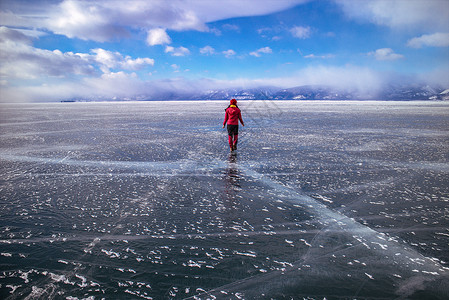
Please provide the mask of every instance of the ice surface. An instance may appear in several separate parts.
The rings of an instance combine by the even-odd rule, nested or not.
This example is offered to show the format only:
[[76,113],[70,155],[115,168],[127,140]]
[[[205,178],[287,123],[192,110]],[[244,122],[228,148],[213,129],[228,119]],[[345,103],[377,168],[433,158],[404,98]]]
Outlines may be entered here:
[[0,105],[0,236],[0,297],[85,298],[201,299],[308,298],[375,298],[444,299],[449,292],[449,185],[449,102],[349,102],[243,101],[239,103],[246,126],[240,128],[238,154],[228,154],[226,131],[221,127],[227,103],[222,101],[200,102],[180,102],[5,104]]

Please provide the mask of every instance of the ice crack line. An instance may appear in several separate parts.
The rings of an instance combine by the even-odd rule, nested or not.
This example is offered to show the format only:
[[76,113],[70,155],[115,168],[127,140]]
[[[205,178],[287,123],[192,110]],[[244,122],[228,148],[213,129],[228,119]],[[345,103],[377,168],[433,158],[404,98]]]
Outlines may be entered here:
[[[416,280],[423,282],[434,279],[438,276],[447,276],[449,268],[442,266],[437,260],[426,257],[396,238],[390,237],[383,233],[374,230],[338,212],[331,210],[325,205],[299,191],[287,187],[263,174],[256,172],[247,164],[235,164],[234,167],[247,177],[254,179],[265,186],[273,189],[278,193],[283,195],[282,200],[287,201],[295,205],[299,205],[312,214],[326,226],[321,230],[336,232],[347,233],[358,242],[358,246],[365,247],[370,251],[376,252],[379,259],[388,261],[386,265],[393,265],[410,274],[421,273],[420,277]],[[301,279],[300,271],[303,266],[308,267],[307,261],[301,260],[294,262],[282,272],[274,270],[267,273],[242,279],[208,291],[204,291],[188,299],[201,299],[222,297],[223,293],[228,296],[232,294],[238,298],[254,295],[263,291],[269,293],[290,282]],[[373,275],[365,272],[368,280],[374,280]],[[399,290],[400,295],[405,291]],[[403,282],[407,286],[407,279]]]
[[[409,247],[403,242],[399,242],[396,238],[392,238],[383,233],[376,231],[369,227],[358,222],[352,218],[338,212],[332,210],[325,205],[310,197],[302,193],[287,187],[243,165],[239,165],[239,170],[246,175],[258,180],[266,186],[274,189],[278,192],[287,196],[282,199],[294,204],[300,205],[317,217],[323,223],[330,227],[336,227],[351,234],[359,239],[359,242],[364,243],[366,247],[374,251],[386,251],[393,256],[397,253],[401,253],[400,258],[406,258],[403,263],[415,265],[416,260],[427,262],[425,265],[420,265],[420,269],[426,267],[429,271],[441,273],[445,273],[449,268],[444,267],[434,260],[424,256],[415,250]],[[395,259],[399,259],[397,255]]]
[[156,172],[165,172],[163,171],[171,172],[176,170],[185,169],[183,168],[190,163],[184,160],[169,162],[130,161],[104,161],[82,160],[77,160],[66,157],[60,158],[49,158],[23,155],[19,155],[0,153],[0,159],[15,162],[35,162],[45,164],[53,164],[55,165],[62,164],[70,166],[85,167],[90,167],[105,168],[125,170],[138,170],[143,171],[152,170],[156,175]]
[[[318,218],[318,220],[330,227],[338,226],[339,230],[345,231],[359,238],[361,242],[374,251],[386,251],[390,254],[401,253],[400,257],[406,259],[407,263],[412,263],[418,260],[427,262],[427,264],[420,265],[420,269],[427,267],[432,272],[446,272],[447,268],[443,267],[436,261],[426,257],[409,247],[403,242],[399,242],[383,233],[378,232],[338,212],[331,210],[327,206],[304,194],[291,188],[287,187],[263,174],[256,172],[251,168],[249,163],[234,163],[234,167],[247,176],[257,180],[265,186],[273,189],[278,193],[284,195],[283,200],[288,201],[293,204],[301,206]],[[81,161],[68,158],[63,159],[36,157],[1,153],[0,158],[9,161],[36,162],[47,164],[58,164],[71,165],[83,167],[91,167],[106,168],[118,170],[128,170],[149,172],[153,174],[171,174],[178,176],[188,173],[194,175],[198,173],[210,172],[222,169],[230,165],[214,157],[199,155],[196,160],[182,160],[166,162],[136,162],[114,161]]]

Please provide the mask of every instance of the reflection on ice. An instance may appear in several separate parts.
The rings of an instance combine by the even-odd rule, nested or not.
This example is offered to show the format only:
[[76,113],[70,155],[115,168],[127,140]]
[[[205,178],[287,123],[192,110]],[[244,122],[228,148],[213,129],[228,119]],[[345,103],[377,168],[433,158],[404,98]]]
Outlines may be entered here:
[[0,186],[0,252],[4,267],[0,272],[0,296],[5,297],[65,298],[106,297],[157,299],[164,298],[320,298],[327,297],[428,298],[443,299],[448,292],[448,208],[449,194],[447,104],[435,102],[426,103],[322,102],[273,102],[277,112],[282,112],[282,121],[270,122],[269,115],[263,113],[264,103],[255,101],[239,104],[249,117],[240,135],[238,155],[228,155],[225,132],[221,128],[223,102],[205,102],[200,115],[189,102],[149,103],[79,103],[28,105],[25,116],[22,107],[7,104],[1,111]]

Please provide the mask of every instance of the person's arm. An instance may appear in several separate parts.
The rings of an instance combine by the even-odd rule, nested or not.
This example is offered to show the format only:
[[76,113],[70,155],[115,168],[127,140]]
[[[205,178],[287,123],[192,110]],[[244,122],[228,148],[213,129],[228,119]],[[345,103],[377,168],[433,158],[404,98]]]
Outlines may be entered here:
[[223,123],[223,127],[221,128],[224,128],[226,123],[229,118],[229,115],[227,110],[226,110],[224,122]]
[[240,111],[238,117],[243,127],[244,126],[245,126],[243,121],[242,118],[241,113]]

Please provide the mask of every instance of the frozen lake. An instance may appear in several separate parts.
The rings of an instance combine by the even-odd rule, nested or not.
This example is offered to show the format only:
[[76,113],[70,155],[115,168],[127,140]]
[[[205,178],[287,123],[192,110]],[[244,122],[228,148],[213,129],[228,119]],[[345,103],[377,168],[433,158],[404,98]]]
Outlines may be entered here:
[[109,299],[292,299],[374,298],[379,299],[445,299],[449,292],[449,102],[352,102],[240,101],[245,127],[240,127],[238,154],[229,155],[226,130],[221,128],[227,101],[194,102],[0,104],[0,298]]

